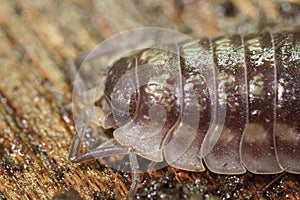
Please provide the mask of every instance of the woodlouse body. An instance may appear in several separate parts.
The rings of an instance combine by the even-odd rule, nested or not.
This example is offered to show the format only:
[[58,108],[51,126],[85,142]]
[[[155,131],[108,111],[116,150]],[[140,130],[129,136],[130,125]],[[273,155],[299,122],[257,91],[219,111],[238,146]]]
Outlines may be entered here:
[[[300,174],[300,33],[294,32],[287,32],[275,33],[264,32],[259,34],[252,34],[244,36],[236,35],[212,39],[202,39],[196,42],[176,44],[177,53],[156,49],[145,49],[120,59],[112,65],[107,74],[104,91],[106,108],[98,110],[101,121],[101,126],[105,128],[114,128],[113,145],[103,147],[75,157],[77,145],[75,141],[71,153],[71,160],[78,162],[93,158],[128,153],[136,154],[156,162],[166,160],[169,165],[182,169],[192,171],[204,171],[203,159],[208,169],[216,173],[225,174],[242,174],[247,170],[259,174],[271,174],[285,171]],[[134,167],[138,167],[135,159],[131,157]]]

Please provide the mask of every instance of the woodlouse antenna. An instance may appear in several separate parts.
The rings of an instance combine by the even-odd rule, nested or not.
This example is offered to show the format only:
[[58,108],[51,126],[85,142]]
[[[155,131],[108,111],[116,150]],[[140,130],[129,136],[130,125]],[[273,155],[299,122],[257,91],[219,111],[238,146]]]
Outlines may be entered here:
[[288,173],[284,172],[280,174],[266,185],[262,188],[257,191],[257,193],[262,195],[276,183],[282,179],[282,178]]

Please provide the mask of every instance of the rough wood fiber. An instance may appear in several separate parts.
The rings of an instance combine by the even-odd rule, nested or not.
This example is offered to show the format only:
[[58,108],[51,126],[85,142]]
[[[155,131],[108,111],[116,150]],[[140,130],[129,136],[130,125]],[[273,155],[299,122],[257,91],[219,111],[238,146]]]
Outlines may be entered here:
[[[170,0],[164,1],[118,1],[68,0],[62,1],[14,0],[0,0],[0,9],[0,199],[108,199],[119,199],[126,198],[131,179],[129,174],[124,174],[103,166],[97,161],[93,161],[81,164],[71,164],[67,159],[74,132],[71,110],[71,98],[72,86],[67,74],[67,61],[91,49],[99,42],[116,33],[133,28],[147,26],[158,26],[172,28],[196,36],[216,36],[224,33],[253,31],[258,29],[261,24],[283,23],[288,24],[296,23],[299,18],[299,5],[296,1],[288,0],[293,4],[271,1],[174,1]],[[142,199],[157,199],[161,198],[174,199],[232,198],[265,199],[300,199],[300,190],[299,175],[286,174],[282,176],[260,176],[248,174],[241,176],[223,176],[210,173],[190,173],[169,167],[143,176],[137,196]]]

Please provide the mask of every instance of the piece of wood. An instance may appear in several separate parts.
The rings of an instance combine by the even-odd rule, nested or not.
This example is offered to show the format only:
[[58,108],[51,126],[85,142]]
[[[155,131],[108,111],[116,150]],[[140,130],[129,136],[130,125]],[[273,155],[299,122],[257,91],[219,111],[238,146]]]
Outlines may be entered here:
[[[285,15],[283,16],[276,2],[266,1],[215,1],[182,1],[176,0],[158,1],[120,1],[72,0],[58,1],[2,0],[0,8],[0,199],[108,199],[126,199],[131,180],[130,175],[102,166],[97,160],[79,164],[72,164],[68,160],[70,146],[75,133],[71,110],[72,83],[67,74],[68,70],[67,62],[92,49],[101,41],[114,34],[137,27],[154,26],[172,28],[193,36],[215,36],[226,33],[256,30],[260,23],[259,12],[254,2],[258,3],[267,15],[266,21],[271,23],[275,21],[291,23],[296,23],[297,18],[290,18],[297,14],[294,8],[288,10],[288,4],[284,5]],[[157,199],[161,198],[176,199],[229,198],[259,199],[266,198],[277,199],[281,198],[300,199],[300,190],[299,175],[287,174],[277,180],[278,175],[260,176],[249,174],[238,176],[227,176],[217,175],[209,172],[193,173],[168,167],[158,171],[143,175],[137,195],[142,199]]]

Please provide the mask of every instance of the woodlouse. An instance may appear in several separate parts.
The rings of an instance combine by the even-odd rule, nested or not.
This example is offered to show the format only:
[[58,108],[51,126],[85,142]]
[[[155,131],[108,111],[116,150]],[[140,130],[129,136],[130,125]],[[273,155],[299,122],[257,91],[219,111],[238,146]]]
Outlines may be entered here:
[[173,167],[191,171],[204,171],[203,159],[208,169],[218,174],[241,174],[247,171],[257,174],[274,174],[284,171],[300,174],[300,33],[287,31],[278,33],[265,32],[256,34],[227,36],[214,39],[205,38],[197,41],[174,44],[176,53],[158,49],[147,48],[131,54],[118,60],[109,69],[106,75],[104,91],[104,108],[96,107],[93,114],[87,109],[89,120],[105,129],[114,128],[114,138],[94,149],[79,155],[80,138],[85,131],[85,125],[78,129],[79,135],[75,136],[70,155],[71,162],[80,162],[95,158],[99,158],[128,153],[134,177],[132,191],[137,181],[138,165],[136,154],[155,162],[160,162],[164,160]]

